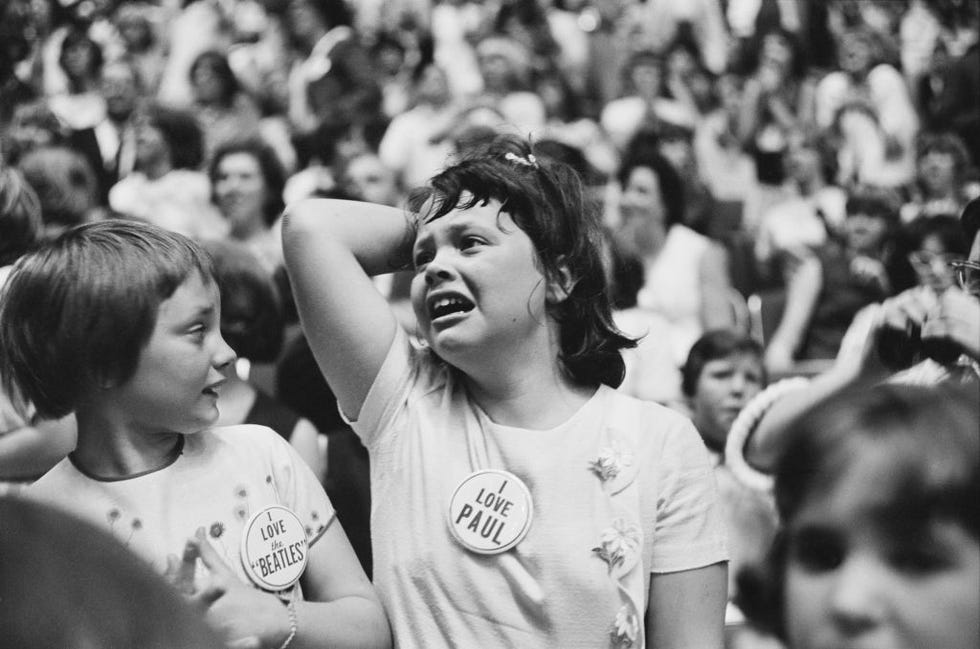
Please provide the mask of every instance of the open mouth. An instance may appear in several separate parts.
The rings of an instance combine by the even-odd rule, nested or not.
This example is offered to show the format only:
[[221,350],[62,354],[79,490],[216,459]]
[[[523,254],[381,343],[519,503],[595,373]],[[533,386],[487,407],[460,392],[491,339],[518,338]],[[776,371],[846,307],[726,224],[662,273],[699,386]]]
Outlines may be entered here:
[[203,394],[217,398],[219,395],[218,387],[225,381],[222,381],[206,387],[202,391]]
[[429,306],[430,319],[434,321],[444,317],[465,313],[470,311],[474,308],[474,304],[466,298],[456,295],[439,297],[430,301]]

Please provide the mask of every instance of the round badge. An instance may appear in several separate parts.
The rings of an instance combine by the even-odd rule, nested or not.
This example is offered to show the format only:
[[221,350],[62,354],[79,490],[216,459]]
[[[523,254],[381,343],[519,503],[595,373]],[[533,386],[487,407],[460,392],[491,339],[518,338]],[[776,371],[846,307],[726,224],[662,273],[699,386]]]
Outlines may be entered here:
[[297,582],[304,571],[308,560],[308,543],[304,525],[297,515],[287,508],[279,505],[271,505],[259,511],[251,517],[244,528],[241,546],[241,559],[244,570],[254,584],[267,591],[281,591],[290,588]]
[[454,537],[467,549],[480,554],[495,554],[507,551],[522,541],[530,528],[533,515],[533,507],[530,492],[524,483],[516,476],[506,471],[494,470],[482,470],[469,475],[456,488],[450,501],[449,514],[449,524]]

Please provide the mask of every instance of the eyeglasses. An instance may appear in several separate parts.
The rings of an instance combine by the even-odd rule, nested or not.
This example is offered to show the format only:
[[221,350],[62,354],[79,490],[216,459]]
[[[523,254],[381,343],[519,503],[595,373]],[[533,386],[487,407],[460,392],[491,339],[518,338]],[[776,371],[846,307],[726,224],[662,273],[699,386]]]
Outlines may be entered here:
[[980,297],[980,262],[968,260],[958,260],[950,262],[950,265],[956,273],[957,280],[961,288],[966,292],[976,297]]

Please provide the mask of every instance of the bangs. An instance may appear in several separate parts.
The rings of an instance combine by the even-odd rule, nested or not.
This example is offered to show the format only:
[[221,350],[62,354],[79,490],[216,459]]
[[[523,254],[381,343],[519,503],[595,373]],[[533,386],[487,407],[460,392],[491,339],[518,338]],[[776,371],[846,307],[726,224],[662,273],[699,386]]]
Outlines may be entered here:
[[522,229],[526,229],[526,217],[533,213],[533,206],[525,189],[514,181],[504,169],[496,169],[502,164],[484,160],[463,161],[464,162],[435,176],[429,184],[412,192],[409,201],[409,211],[418,215],[417,225],[431,222],[445,216],[455,209],[465,210],[495,200],[503,204],[503,211],[507,212]]

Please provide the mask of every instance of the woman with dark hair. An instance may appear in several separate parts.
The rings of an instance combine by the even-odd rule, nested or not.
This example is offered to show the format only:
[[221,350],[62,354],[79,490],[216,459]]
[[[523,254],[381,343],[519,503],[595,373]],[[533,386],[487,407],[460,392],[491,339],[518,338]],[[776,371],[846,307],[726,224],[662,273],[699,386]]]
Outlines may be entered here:
[[845,221],[840,235],[829,239],[813,251],[802,251],[786,273],[786,301],[776,329],[767,343],[766,363],[770,373],[790,372],[797,361],[806,360],[831,361],[839,355],[845,333],[860,310],[870,304],[879,302],[895,292],[894,240],[898,225],[897,202],[891,193],[870,188],[861,188],[852,192],[847,200]]
[[727,268],[727,255],[722,247],[682,223],[685,206],[683,182],[669,161],[658,152],[659,140],[655,134],[641,133],[634,138],[624,156],[618,172],[618,180],[622,190],[619,207],[620,222],[613,234],[619,244],[640,257],[644,268],[644,284],[637,297],[637,306],[658,312],[670,322],[670,340],[678,367],[682,364],[695,340],[706,330],[734,326],[731,302],[731,282]]
[[50,90],[46,101],[62,123],[76,130],[92,127],[104,117],[105,106],[100,85],[104,56],[101,46],[80,28],[70,27],[64,32],[57,61],[58,67],[57,72],[63,75],[64,86],[54,93]]
[[284,207],[283,195],[286,179],[285,172],[275,152],[260,138],[227,141],[215,151],[209,167],[212,200],[228,223],[230,237],[243,243],[254,253],[265,268],[272,274],[282,265],[282,251],[279,220]]
[[806,67],[803,53],[795,35],[780,28],[764,34],[759,40],[759,48],[753,69],[745,82],[739,114],[737,131],[743,145],[755,158],[758,182],[768,185],[780,185],[784,178],[783,159],[791,139],[813,130],[814,81],[806,76]]
[[256,103],[246,94],[231,68],[225,53],[215,50],[208,50],[198,55],[191,64],[189,75],[194,100],[193,108],[204,136],[205,150],[205,159],[209,159],[217,147],[226,140],[258,134],[261,115]]
[[109,205],[116,213],[147,221],[195,239],[220,238],[228,232],[228,225],[211,202],[211,188],[207,175],[199,170],[204,158],[203,137],[195,118],[190,112],[151,104],[143,109],[136,115],[136,158],[134,171],[115,184],[109,191]]
[[971,166],[968,149],[962,139],[950,132],[922,133],[916,142],[916,177],[911,189],[911,199],[903,205],[900,214],[905,224],[919,217],[959,214],[968,202],[967,176]]

